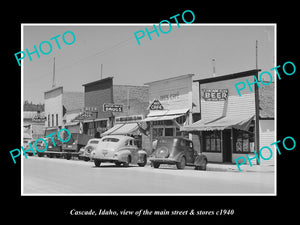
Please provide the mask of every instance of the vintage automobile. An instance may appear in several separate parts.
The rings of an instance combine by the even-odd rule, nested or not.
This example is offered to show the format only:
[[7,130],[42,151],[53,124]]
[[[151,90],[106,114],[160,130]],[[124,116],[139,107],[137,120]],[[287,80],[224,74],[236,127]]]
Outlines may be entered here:
[[128,167],[130,163],[136,164],[142,167],[146,166],[147,160],[147,152],[138,148],[136,140],[134,138],[124,135],[109,135],[102,138],[96,147],[91,153],[91,157],[96,167],[99,167],[102,162],[107,162],[114,163],[118,166],[122,165]]
[[92,136],[84,134],[76,133],[71,133],[71,137],[69,141],[62,144],[62,150],[64,158],[65,158],[68,160],[72,158],[73,157],[78,157],[79,153],[79,150],[87,144],[90,139],[92,139]]
[[176,137],[158,137],[157,144],[156,148],[149,158],[152,167],[157,168],[162,164],[175,164],[178,169],[184,169],[186,165],[195,166],[195,170],[206,170],[207,162],[207,158],[205,155],[201,154],[194,150],[193,142],[186,138],[180,136]]
[[98,138],[92,138],[94,139],[90,139],[85,147],[82,147],[79,151],[78,159],[80,160],[89,161],[91,156],[91,153],[96,147],[100,141],[102,139]]

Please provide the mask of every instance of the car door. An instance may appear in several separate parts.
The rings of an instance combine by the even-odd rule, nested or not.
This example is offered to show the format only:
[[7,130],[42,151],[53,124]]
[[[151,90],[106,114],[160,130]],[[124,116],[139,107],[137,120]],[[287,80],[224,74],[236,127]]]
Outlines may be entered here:
[[132,161],[133,163],[137,163],[138,159],[139,155],[138,157],[138,152],[137,141],[135,140],[131,140],[132,145],[131,148]]
[[132,139],[127,139],[129,140],[126,140],[125,144],[126,150],[129,150],[130,151],[131,161],[133,164],[135,161],[135,156],[136,158],[134,150],[134,144]]
[[186,149],[186,155],[187,163],[189,164],[193,164],[194,162],[194,152],[193,145],[192,141],[186,140],[185,144],[186,143],[185,147]]

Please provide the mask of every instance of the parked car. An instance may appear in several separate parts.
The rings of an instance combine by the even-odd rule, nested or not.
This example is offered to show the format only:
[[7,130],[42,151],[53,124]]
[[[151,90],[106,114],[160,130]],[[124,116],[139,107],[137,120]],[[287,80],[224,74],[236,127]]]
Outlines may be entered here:
[[96,167],[100,166],[102,162],[109,162],[114,163],[118,166],[122,165],[125,166],[129,166],[129,164],[136,164],[142,167],[146,165],[147,161],[147,151],[141,150],[137,147],[137,141],[133,138],[128,136],[122,135],[109,135],[104,137],[103,137],[92,152],[91,157]]
[[161,137],[157,139],[157,144],[156,148],[149,158],[152,167],[157,168],[162,164],[175,164],[178,169],[184,169],[186,165],[195,166],[196,170],[200,169],[202,170],[206,170],[207,161],[207,157],[205,155],[201,154],[194,150],[193,142],[187,138],[181,137]]
[[98,138],[92,138],[94,139],[90,139],[85,147],[82,147],[79,151],[78,159],[86,161],[89,161],[91,156],[91,153],[96,147],[100,141],[102,139]]
[[68,160],[72,158],[73,157],[78,157],[79,153],[79,150],[87,144],[90,139],[92,139],[92,136],[84,134],[75,133],[71,133],[71,137],[69,141],[62,144],[62,149],[64,158],[65,158]]

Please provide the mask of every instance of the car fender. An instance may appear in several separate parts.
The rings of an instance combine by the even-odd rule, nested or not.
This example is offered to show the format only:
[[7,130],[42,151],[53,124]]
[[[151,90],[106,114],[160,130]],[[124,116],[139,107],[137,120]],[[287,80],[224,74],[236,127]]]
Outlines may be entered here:
[[119,151],[115,153],[118,154],[118,160],[123,161],[127,161],[128,156],[130,155],[132,158],[131,153],[131,151],[127,149],[121,149],[123,150],[119,150]]
[[147,152],[146,151],[142,149],[143,150],[138,150],[138,154],[141,155],[145,154],[146,156],[147,154]]
[[175,161],[180,162],[182,157],[185,157],[186,158],[185,154],[183,153],[185,152],[179,152],[179,153],[172,157]]
[[138,150],[138,160],[137,158],[138,162],[137,160],[138,163],[142,163],[144,159],[145,156],[147,161],[148,156],[147,152],[144,150]]
[[204,162],[205,159],[207,163],[207,161],[208,161],[206,156],[202,154],[198,155],[195,159],[194,164],[196,166],[201,166]]

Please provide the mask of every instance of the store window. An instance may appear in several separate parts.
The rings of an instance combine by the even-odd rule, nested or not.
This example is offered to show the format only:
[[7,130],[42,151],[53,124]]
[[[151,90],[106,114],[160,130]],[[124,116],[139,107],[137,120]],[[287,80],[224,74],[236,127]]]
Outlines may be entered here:
[[253,133],[245,131],[239,130],[234,130],[234,145],[233,152],[236,153],[249,153],[253,151],[254,135]]
[[176,122],[179,124],[183,125],[186,121],[187,117],[184,115],[182,116],[181,116],[177,118],[176,117]]
[[221,152],[221,135],[220,131],[205,131],[204,133],[203,131],[204,139],[204,152]]
[[173,127],[171,128],[165,128],[165,136],[174,136],[174,128]]
[[153,128],[152,137],[153,140],[155,140],[159,137],[163,136],[163,129],[165,128]]
[[50,114],[48,114],[48,118],[47,119],[48,123],[48,127],[50,127]]
[[56,114],[56,126],[58,126],[58,114]]
[[94,137],[95,133],[95,129],[94,122],[89,122],[88,125],[88,129],[87,134]]
[[51,114],[52,119],[51,117],[52,121],[52,127],[54,127],[54,114]]

